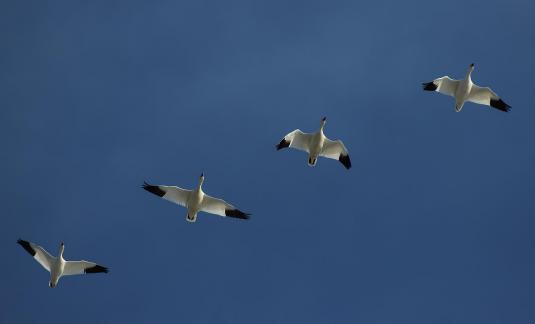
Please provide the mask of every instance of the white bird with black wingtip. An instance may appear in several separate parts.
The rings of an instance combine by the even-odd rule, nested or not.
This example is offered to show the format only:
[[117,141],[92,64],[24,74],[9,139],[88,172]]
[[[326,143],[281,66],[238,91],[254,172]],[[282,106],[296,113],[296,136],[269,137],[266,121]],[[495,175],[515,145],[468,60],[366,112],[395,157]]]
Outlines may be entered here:
[[220,199],[209,196],[203,192],[202,187],[205,178],[203,173],[201,174],[198,186],[192,190],[183,189],[175,186],[157,185],[151,185],[145,182],[143,186],[144,189],[166,200],[187,208],[187,213],[186,220],[189,222],[196,222],[198,212],[204,212],[221,216],[242,219],[249,219],[250,214],[242,212],[232,205]]
[[462,111],[463,106],[466,101],[489,106],[505,112],[509,111],[511,107],[507,104],[493,91],[488,87],[480,87],[472,82],[471,75],[474,69],[474,64],[471,64],[464,79],[460,80],[451,79],[448,75],[423,84],[423,89],[427,91],[435,91],[455,98],[455,111],[458,112]]
[[63,241],[60,245],[58,257],[54,257],[48,253],[45,249],[31,242],[20,239],[16,242],[21,245],[29,254],[33,256],[35,260],[43,266],[46,270],[50,272],[50,276],[49,287],[53,288],[57,285],[59,280],[62,276],[95,273],[108,273],[108,268],[104,267],[93,262],[83,260],[81,261],[67,261],[63,259],[64,245]]
[[320,124],[320,127],[318,131],[314,133],[305,133],[298,129],[295,130],[285,136],[276,146],[277,150],[289,147],[307,152],[309,156],[308,161],[308,166],[316,166],[317,158],[320,156],[340,161],[346,169],[351,169],[351,163],[347,149],[341,140],[331,140],[326,137],[323,132],[326,122],[326,117],[322,117]]

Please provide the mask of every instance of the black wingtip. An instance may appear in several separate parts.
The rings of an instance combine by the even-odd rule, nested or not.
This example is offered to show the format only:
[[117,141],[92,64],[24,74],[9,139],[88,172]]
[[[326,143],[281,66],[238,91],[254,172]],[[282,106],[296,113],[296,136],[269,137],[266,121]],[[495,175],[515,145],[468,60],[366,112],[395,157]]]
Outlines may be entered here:
[[36,252],[31,246],[29,242],[21,239],[19,238],[17,241],[17,243],[23,247],[30,255],[34,256],[36,253]]
[[110,270],[106,267],[104,267],[99,265],[95,265],[95,266],[88,268],[87,268],[83,271],[86,273],[108,273],[109,271]]
[[162,197],[164,196],[166,192],[163,190],[158,187],[160,186],[157,186],[151,185],[146,182],[143,183],[142,188],[160,197]]
[[245,213],[237,209],[226,209],[225,211],[225,215],[228,217],[242,219],[248,220],[249,219],[251,214],[249,213]]
[[430,91],[436,91],[437,87],[438,86],[433,83],[435,82],[429,82],[427,83],[422,83],[423,90]]
[[277,150],[281,150],[281,149],[289,147],[290,143],[291,142],[284,139],[282,139],[279,144],[276,145]]
[[339,159],[339,161],[343,164],[345,168],[349,170],[351,167],[351,162],[349,156],[349,155],[340,154]]
[[491,99],[490,104],[490,106],[497,109],[505,112],[509,112],[511,110],[511,106],[506,103],[501,99],[496,99],[498,100]]

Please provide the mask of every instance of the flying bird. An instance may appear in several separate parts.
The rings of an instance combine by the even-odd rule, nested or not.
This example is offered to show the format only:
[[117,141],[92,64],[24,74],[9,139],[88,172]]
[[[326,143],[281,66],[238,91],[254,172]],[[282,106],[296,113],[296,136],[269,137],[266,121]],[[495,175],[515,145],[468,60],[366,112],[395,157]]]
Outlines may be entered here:
[[186,220],[189,222],[196,222],[198,212],[204,212],[221,216],[242,219],[249,219],[250,214],[242,212],[232,205],[220,199],[209,196],[203,192],[202,187],[204,180],[204,174],[201,174],[198,186],[192,190],[186,190],[176,186],[156,185],[152,185],[145,182],[142,187],[146,190],[166,200],[187,208],[187,215]]
[[51,274],[50,276],[49,287],[53,288],[57,285],[59,280],[62,276],[95,273],[108,273],[108,268],[104,267],[93,262],[83,260],[81,261],[67,261],[63,259],[64,245],[63,241],[60,245],[58,257],[54,257],[48,253],[45,249],[31,242],[20,239],[16,242],[21,245],[33,258]]
[[493,91],[488,87],[481,87],[473,83],[471,79],[471,74],[474,69],[474,64],[471,64],[465,78],[462,80],[457,80],[451,79],[448,75],[423,84],[423,89],[427,91],[435,91],[455,98],[455,111],[460,112],[463,106],[466,101],[489,106],[505,112],[509,111],[511,107],[507,104]]
[[329,139],[324,135],[323,130],[326,123],[326,118],[322,117],[320,125],[320,129],[314,133],[305,133],[298,129],[295,130],[284,137],[276,147],[279,150],[289,147],[304,151],[308,153],[308,166],[316,166],[317,158],[320,156],[340,161],[346,169],[351,169],[351,162],[346,148],[341,140],[337,140],[333,141]]

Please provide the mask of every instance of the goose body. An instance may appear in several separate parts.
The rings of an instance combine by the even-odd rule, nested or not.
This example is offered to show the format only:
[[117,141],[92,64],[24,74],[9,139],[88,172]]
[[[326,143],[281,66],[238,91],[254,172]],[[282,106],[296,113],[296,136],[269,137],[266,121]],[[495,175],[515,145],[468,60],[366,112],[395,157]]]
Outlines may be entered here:
[[48,253],[45,249],[31,242],[20,239],[16,242],[23,247],[43,268],[50,272],[50,276],[49,287],[53,288],[57,286],[59,280],[62,276],[71,275],[75,275],[91,273],[108,273],[108,268],[99,265],[93,262],[83,260],[81,261],[67,261],[63,258],[64,244],[61,243],[58,255],[58,257],[54,257]]
[[325,117],[321,119],[320,129],[314,133],[305,133],[298,129],[286,135],[276,146],[277,150],[280,150],[284,148],[292,148],[304,151],[308,153],[308,166],[315,166],[317,162],[318,157],[322,156],[327,158],[339,160],[347,170],[351,168],[351,163],[347,149],[341,140],[332,141],[325,136],[323,130],[326,123],[326,119]]
[[448,75],[423,84],[423,89],[427,91],[435,91],[455,98],[455,111],[460,113],[466,101],[489,106],[505,112],[509,111],[511,107],[507,104],[493,91],[488,87],[481,87],[473,83],[471,76],[474,69],[474,64],[471,64],[465,78],[461,80],[457,80],[451,79]]
[[198,185],[194,190],[189,190],[174,186],[158,185],[152,185],[145,182],[143,186],[144,189],[164,199],[187,208],[186,220],[189,222],[196,222],[198,212],[204,212],[221,216],[242,219],[249,219],[250,214],[241,211],[232,205],[221,199],[215,198],[208,195],[203,192],[202,187],[204,180],[204,176],[202,173]]

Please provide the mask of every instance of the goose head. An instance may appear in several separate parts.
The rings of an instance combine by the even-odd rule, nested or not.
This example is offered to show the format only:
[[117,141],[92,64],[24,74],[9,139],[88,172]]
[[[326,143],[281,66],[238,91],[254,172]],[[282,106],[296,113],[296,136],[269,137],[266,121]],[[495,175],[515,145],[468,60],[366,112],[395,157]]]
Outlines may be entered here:
[[323,128],[325,126],[326,122],[326,117],[322,117],[320,123],[321,128]]
[[64,250],[64,242],[62,242],[60,243],[59,252],[59,256],[62,257]]
[[469,75],[470,75],[474,69],[475,67],[474,63],[472,63],[469,65],[468,74]]
[[201,187],[204,181],[205,177],[204,178],[204,173],[201,173],[199,180],[199,188]]
[[473,73],[471,72],[475,70],[474,69],[475,66],[473,62],[468,68],[468,72],[466,72],[466,77],[469,78],[471,77],[469,76]]

